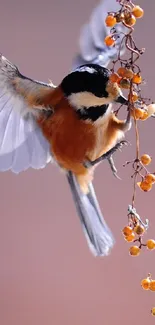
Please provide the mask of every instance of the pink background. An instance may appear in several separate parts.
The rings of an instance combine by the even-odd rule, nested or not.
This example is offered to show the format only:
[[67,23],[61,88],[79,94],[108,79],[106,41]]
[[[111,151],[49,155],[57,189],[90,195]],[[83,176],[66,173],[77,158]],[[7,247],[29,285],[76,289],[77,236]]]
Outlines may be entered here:
[[[5,325],[57,325],[64,324],[68,325],[121,324],[153,324],[155,320],[150,314],[151,307],[155,306],[155,293],[143,291],[140,286],[140,282],[150,271],[155,279],[155,252],[149,252],[144,249],[141,255],[136,258],[130,257],[128,253],[129,246],[123,239],[121,232],[127,221],[126,214],[128,205],[131,201],[132,191],[132,183],[130,179],[131,169],[122,167],[124,161],[133,158],[135,153],[134,128],[128,136],[133,145],[129,149],[124,148],[122,154],[116,154],[116,161],[122,181],[118,181],[112,175],[106,162],[100,165],[96,172],[94,183],[100,204],[109,225],[113,231],[117,242],[110,256],[102,259],[93,257],[89,251],[78,220],[66,180],[56,167],[49,165],[45,170],[39,171],[30,170],[17,176],[9,172],[0,174],[0,196],[1,200],[0,227],[0,324]],[[71,66],[71,61],[78,48],[77,42],[81,25],[86,22],[96,3],[95,0],[80,0],[76,1],[66,0],[49,1],[26,0],[2,0],[1,5],[0,36],[0,50],[5,56],[18,65],[23,74],[46,82],[50,77],[54,83],[59,83]],[[155,99],[154,76],[154,67],[155,49],[154,42],[155,20],[155,0],[140,0],[139,3],[145,10],[144,20],[138,22],[136,28],[136,38],[138,46],[148,49],[141,60],[143,75],[147,82],[144,88],[145,96]],[[155,237],[154,197],[155,193],[155,188],[149,193],[143,193],[137,190],[137,209],[142,216],[150,218],[150,228],[146,238]],[[155,171],[155,120],[151,119],[140,123],[141,145],[141,153],[148,152],[154,157],[151,171]]]

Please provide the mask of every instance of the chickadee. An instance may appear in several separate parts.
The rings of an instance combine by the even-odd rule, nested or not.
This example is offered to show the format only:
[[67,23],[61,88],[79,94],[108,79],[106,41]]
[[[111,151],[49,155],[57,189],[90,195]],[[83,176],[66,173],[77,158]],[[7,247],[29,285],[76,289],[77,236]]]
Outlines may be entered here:
[[51,83],[47,84],[36,81],[26,77],[21,74],[16,66],[8,61],[2,54],[0,57],[0,170],[3,171],[11,169],[13,172],[18,173],[30,167],[37,169],[44,168],[46,164],[54,160],[65,172],[70,186],[80,220],[90,248],[94,255],[99,256],[108,255],[114,243],[114,238],[103,217],[96,198],[92,184],[93,177],[96,164],[92,163],[103,157],[109,158],[115,149],[119,146],[119,142],[124,136],[125,132],[129,130],[131,125],[129,113],[126,121],[119,120],[112,111],[112,103],[116,102],[127,105],[127,101],[123,96],[117,83],[113,83],[109,80],[110,70],[95,64],[88,64],[80,66],[66,76],[58,86],[55,86]]

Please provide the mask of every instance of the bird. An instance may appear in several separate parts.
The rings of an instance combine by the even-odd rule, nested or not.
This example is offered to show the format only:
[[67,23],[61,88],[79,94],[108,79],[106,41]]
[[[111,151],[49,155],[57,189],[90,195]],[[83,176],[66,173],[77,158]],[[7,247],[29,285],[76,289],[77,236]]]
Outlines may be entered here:
[[100,65],[92,63],[83,64],[67,74],[56,87],[51,81],[48,84],[31,79],[21,74],[17,66],[11,62],[1,54],[0,57],[0,171],[12,170],[12,172],[19,173],[31,167],[35,169],[44,168],[49,162],[55,162],[59,168],[63,171],[67,178],[81,223],[89,248],[95,256],[105,256],[109,254],[115,242],[113,235],[102,215],[95,193],[92,183],[96,166],[104,159],[108,159],[112,163],[112,156],[114,152],[122,146],[125,133],[130,129],[131,125],[130,110],[128,113],[126,120],[119,120],[113,112],[113,103],[117,102],[123,104],[128,105],[128,101],[123,95],[118,85],[110,81],[110,70]]

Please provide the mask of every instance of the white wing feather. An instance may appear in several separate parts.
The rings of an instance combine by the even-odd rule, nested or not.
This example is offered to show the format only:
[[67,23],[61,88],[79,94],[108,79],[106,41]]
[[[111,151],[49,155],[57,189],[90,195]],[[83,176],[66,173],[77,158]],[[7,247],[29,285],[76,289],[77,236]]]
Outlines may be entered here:
[[116,24],[115,28],[118,33],[121,32],[119,37],[116,42],[117,47],[107,47],[104,42],[104,38],[109,34],[110,30],[105,23],[105,19],[107,15],[107,12],[114,11],[118,11],[120,8],[120,4],[114,0],[101,0],[99,4],[95,7],[89,20],[83,27],[81,30],[79,41],[80,52],[78,56],[74,59],[73,66],[74,70],[79,65],[89,63],[95,63],[107,67],[111,61],[115,59],[117,55],[118,51],[118,47],[121,43],[121,55],[125,51],[125,47],[122,41],[123,34],[121,33],[126,31],[126,27],[121,24]]
[[51,161],[51,155],[48,141],[46,140],[37,124],[33,115],[31,107],[29,107],[24,97],[17,92],[12,83],[16,77],[21,78],[22,86],[28,92],[33,91],[39,92],[40,87],[50,87],[50,85],[41,83],[24,77],[19,73],[17,68],[13,65],[1,55],[0,58],[0,171],[12,170],[13,172],[18,173],[31,167],[35,169],[43,168],[47,163]]

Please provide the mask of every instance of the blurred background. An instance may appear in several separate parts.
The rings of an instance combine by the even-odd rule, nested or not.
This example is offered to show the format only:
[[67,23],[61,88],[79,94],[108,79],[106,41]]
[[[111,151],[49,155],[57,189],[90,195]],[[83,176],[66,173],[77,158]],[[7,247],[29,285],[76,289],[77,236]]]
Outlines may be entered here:
[[[122,237],[121,230],[127,223],[127,206],[131,203],[132,193],[132,181],[130,177],[132,171],[130,166],[123,168],[123,163],[127,160],[132,160],[135,156],[135,136],[134,127],[126,137],[132,142],[132,146],[115,155],[115,160],[122,182],[114,178],[106,162],[100,165],[96,171],[94,184],[101,208],[116,239],[116,244],[110,256],[103,258],[94,258],[89,250],[80,225],[66,180],[62,173],[54,166],[50,165],[42,171],[29,170],[17,176],[10,172],[0,173],[0,324],[5,325],[52,325],[64,325],[124,324],[128,325],[134,322],[143,325],[147,323],[151,324],[155,321],[149,312],[155,304],[155,292],[145,292],[141,289],[140,282],[150,271],[155,280],[155,253],[143,249],[139,257],[130,257],[128,253],[129,246]],[[30,77],[44,81],[51,79],[57,85],[66,73],[70,70],[73,58],[78,51],[78,40],[81,27],[88,20],[93,9],[98,3],[94,0],[80,0],[76,1],[66,0],[46,0],[42,1],[34,0],[1,0],[0,38],[0,50],[6,57],[17,65],[22,73]],[[145,11],[144,19],[137,21],[135,33],[136,44],[140,48],[145,46],[146,50],[140,61],[143,75],[146,81],[144,88],[144,95],[155,100],[154,71],[155,46],[154,41],[155,19],[154,20],[155,4],[154,0],[147,1],[139,0],[139,4]],[[150,193],[144,193],[137,189],[136,205],[138,212],[143,218],[147,217],[150,221],[150,228],[145,238],[155,238],[155,224],[154,207],[155,187]],[[155,172],[155,119],[150,119],[140,123],[141,153],[148,153],[154,158],[150,169]]]

